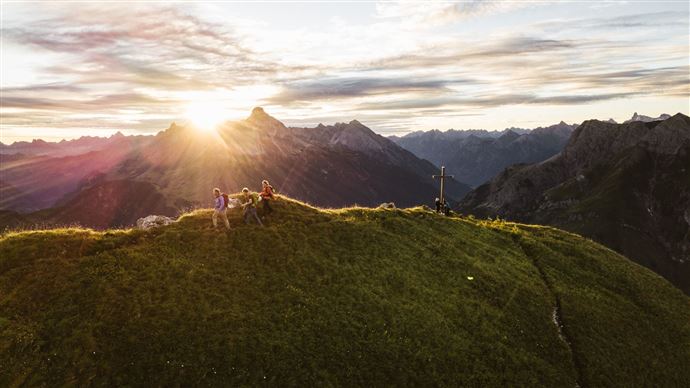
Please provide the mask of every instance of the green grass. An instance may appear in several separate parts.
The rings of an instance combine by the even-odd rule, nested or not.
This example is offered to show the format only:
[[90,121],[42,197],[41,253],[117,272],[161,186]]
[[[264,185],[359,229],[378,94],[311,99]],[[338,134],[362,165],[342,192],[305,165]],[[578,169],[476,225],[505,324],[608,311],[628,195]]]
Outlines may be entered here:
[[[100,232],[72,229],[7,233],[0,238],[0,386],[68,385],[225,386],[248,385],[310,386],[314,385],[571,386],[680,386],[690,380],[690,304],[688,298],[657,275],[588,240],[556,229],[437,215],[422,208],[395,210],[357,208],[322,210],[283,198],[274,203],[275,215],[266,228],[242,225],[239,211],[230,211],[231,232],[217,232],[211,229],[210,210],[199,210],[181,217],[176,224],[150,231],[124,230]],[[567,345],[551,319],[557,300],[560,304]]]

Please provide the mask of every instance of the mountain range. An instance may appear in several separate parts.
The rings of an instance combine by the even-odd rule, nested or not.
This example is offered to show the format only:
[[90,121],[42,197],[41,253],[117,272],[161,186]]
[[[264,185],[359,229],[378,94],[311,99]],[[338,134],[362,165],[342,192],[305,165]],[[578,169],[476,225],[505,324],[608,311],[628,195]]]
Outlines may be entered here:
[[450,174],[454,175],[456,179],[474,186],[480,185],[493,177],[507,167],[517,163],[530,163],[544,160],[560,152],[577,125],[561,122],[555,125],[531,130],[512,128],[501,131],[471,130],[464,131],[452,130],[443,132],[436,130],[424,132],[414,132],[402,137],[389,137],[396,143],[419,157],[430,161],[438,166],[445,165]]
[[547,160],[537,163],[511,166],[487,183],[478,187],[465,197],[459,207],[460,211],[482,217],[498,217],[538,224],[551,225],[589,237],[652,269],[686,292],[690,294],[690,118],[680,113],[661,121],[633,120],[620,124],[592,120],[586,121],[575,130],[562,152]]
[[40,139],[35,139],[30,142],[20,141],[7,145],[0,142],[0,155],[14,155],[21,156],[26,155],[58,157],[76,155],[104,149],[115,146],[123,141],[131,142],[146,141],[151,137],[146,135],[130,136],[125,136],[119,131],[109,137],[83,136],[77,139],[69,140],[62,140],[59,142],[50,142]]
[[[128,225],[154,211],[175,216],[180,210],[207,205],[211,199],[211,188],[218,187],[229,192],[238,192],[244,185],[257,190],[262,179],[268,179],[278,191],[319,206],[374,205],[391,201],[402,207],[432,202],[437,193],[437,183],[430,177],[438,171],[430,162],[420,159],[357,121],[313,128],[289,128],[260,108],[255,108],[247,119],[223,124],[215,133],[202,132],[190,126],[173,124],[155,136],[124,136],[120,134],[105,139],[83,138],[74,141],[17,143],[2,148],[0,172],[0,218],[6,226],[33,224],[78,224],[100,228]],[[470,188],[454,179],[446,185],[449,198],[459,200]]]
[[631,118],[623,122],[626,123],[637,121],[646,122],[658,121],[662,121],[667,119],[671,117],[671,115],[667,114],[661,114],[661,115],[657,117],[652,117],[643,115],[639,115],[636,111]]

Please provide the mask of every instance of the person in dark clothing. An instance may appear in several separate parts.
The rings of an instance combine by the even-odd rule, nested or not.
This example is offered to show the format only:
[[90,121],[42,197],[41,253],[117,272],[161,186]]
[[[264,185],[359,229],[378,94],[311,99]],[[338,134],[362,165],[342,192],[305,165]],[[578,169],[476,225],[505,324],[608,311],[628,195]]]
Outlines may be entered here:
[[436,212],[439,213],[441,212],[441,202],[439,198],[436,198],[435,201]]
[[446,216],[450,216],[451,212],[451,210],[450,206],[446,203],[444,203],[444,215]]
[[273,212],[272,206],[271,208],[270,203],[274,198],[274,190],[267,180],[262,180],[262,190],[259,194],[263,203],[263,215],[266,216]]

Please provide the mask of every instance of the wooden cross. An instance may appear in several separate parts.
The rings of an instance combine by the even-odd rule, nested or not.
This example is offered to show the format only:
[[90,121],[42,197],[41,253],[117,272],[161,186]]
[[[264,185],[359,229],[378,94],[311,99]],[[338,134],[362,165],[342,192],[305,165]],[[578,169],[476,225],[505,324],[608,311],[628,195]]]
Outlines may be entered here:
[[445,204],[444,193],[444,189],[445,179],[448,178],[452,178],[455,176],[451,175],[446,175],[445,172],[445,168],[443,165],[441,168],[441,174],[439,175],[432,175],[433,179],[440,178],[440,195],[439,199],[442,205]]

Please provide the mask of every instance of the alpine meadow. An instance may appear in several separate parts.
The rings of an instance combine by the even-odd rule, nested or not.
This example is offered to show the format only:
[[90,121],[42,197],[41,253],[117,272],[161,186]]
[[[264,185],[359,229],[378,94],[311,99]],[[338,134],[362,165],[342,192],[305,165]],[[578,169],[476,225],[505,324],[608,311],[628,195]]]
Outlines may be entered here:
[[686,1],[591,1],[435,0],[102,2],[78,0],[54,2],[0,0],[0,387],[580,387],[687,387],[690,382],[690,4]]

